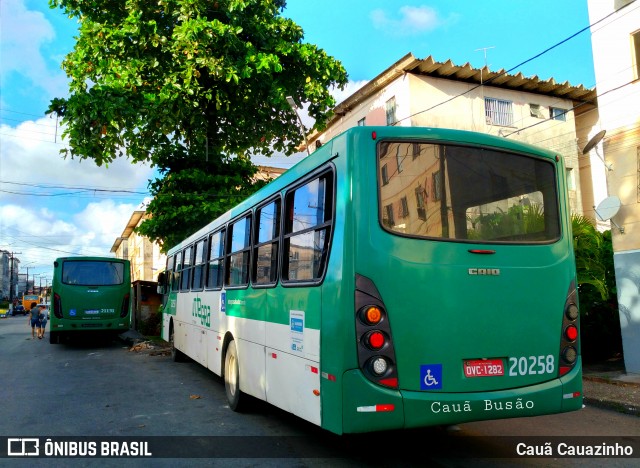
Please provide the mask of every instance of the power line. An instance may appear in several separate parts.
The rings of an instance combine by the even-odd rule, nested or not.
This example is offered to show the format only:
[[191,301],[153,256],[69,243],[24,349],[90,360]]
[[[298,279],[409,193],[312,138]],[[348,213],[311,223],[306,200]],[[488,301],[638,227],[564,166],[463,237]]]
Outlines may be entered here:
[[494,76],[483,83],[476,85],[461,93],[445,100],[428,108],[405,117],[394,122],[393,127],[398,123],[416,116],[434,109],[440,106],[450,102],[458,98],[466,95],[502,76],[507,74],[520,67],[536,59],[572,39],[580,34],[617,13],[617,11],[613,11],[613,12],[577,32],[528,59],[527,59],[515,66]]

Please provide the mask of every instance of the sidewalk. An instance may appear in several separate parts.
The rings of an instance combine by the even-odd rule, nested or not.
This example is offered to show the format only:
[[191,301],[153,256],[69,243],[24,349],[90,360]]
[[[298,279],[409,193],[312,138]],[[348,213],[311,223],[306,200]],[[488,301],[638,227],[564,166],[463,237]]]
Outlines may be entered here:
[[588,406],[600,407],[640,417],[640,374],[629,374],[625,372],[624,365],[621,359],[595,364],[584,364],[583,369],[583,382],[584,404]]

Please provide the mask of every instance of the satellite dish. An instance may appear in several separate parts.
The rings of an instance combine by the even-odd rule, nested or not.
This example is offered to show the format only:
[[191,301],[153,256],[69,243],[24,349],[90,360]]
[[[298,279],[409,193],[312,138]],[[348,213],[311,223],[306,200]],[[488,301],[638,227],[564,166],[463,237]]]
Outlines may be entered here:
[[595,209],[596,214],[599,221],[606,221],[610,219],[617,214],[621,206],[621,202],[619,198],[615,196],[609,196],[600,202]]
[[592,150],[604,137],[606,133],[606,130],[602,130],[593,136],[585,146],[582,151],[582,154],[586,154]]

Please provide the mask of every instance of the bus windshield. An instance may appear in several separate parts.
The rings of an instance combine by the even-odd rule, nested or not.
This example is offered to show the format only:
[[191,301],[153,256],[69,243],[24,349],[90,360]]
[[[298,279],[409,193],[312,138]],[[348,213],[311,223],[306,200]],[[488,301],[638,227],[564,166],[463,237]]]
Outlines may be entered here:
[[79,261],[67,260],[63,263],[62,276],[62,284],[85,286],[106,286],[119,285],[123,284],[124,278],[124,265],[122,262],[94,261]]
[[380,220],[383,227],[396,234],[414,237],[488,243],[497,242],[526,243],[554,242],[560,235],[555,168],[552,162],[518,154],[484,148],[430,143],[382,141],[378,144]]

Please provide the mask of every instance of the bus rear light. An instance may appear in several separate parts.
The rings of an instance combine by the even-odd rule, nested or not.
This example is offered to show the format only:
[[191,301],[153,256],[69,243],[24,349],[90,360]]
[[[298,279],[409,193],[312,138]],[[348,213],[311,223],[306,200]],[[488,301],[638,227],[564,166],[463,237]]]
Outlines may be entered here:
[[575,362],[577,358],[577,352],[575,348],[571,346],[570,346],[568,347],[567,347],[563,350],[562,357],[566,364],[573,365]]
[[388,367],[388,363],[384,358],[380,357],[379,357],[373,360],[371,364],[371,367],[373,371],[376,375],[382,375],[387,371]]
[[388,312],[380,294],[372,280],[361,275],[356,275],[355,304],[355,327],[357,343],[357,354],[359,367],[366,378],[376,384],[394,388],[399,387],[397,369],[395,365],[396,359]]
[[565,311],[566,316],[570,321],[574,321],[578,318],[579,314],[579,310],[576,304],[572,303],[570,303],[566,309],[566,313]]
[[565,336],[567,340],[572,342],[576,340],[578,336],[578,332],[577,328],[573,325],[569,325],[565,330]]
[[61,302],[61,298],[59,294],[55,293],[54,292],[53,301],[53,312],[55,317],[60,319],[64,318],[63,317]]
[[124,317],[123,318],[127,316],[129,312],[130,294],[126,294],[124,297],[120,314],[120,317]]
[[368,347],[374,350],[379,350],[384,346],[385,342],[385,338],[384,334],[377,330],[370,332],[365,336],[365,341]]
[[395,377],[394,378],[382,379],[378,382],[382,385],[392,388],[398,388],[398,379],[399,378]]
[[371,325],[375,325],[379,323],[382,317],[382,312],[380,308],[375,306],[370,306],[365,308],[361,315],[361,317],[366,324]]
[[570,284],[565,303],[562,318],[559,353],[559,362],[558,370],[559,376],[567,375],[576,365],[580,353],[579,330],[579,320],[580,316],[578,304],[578,300],[575,280]]

